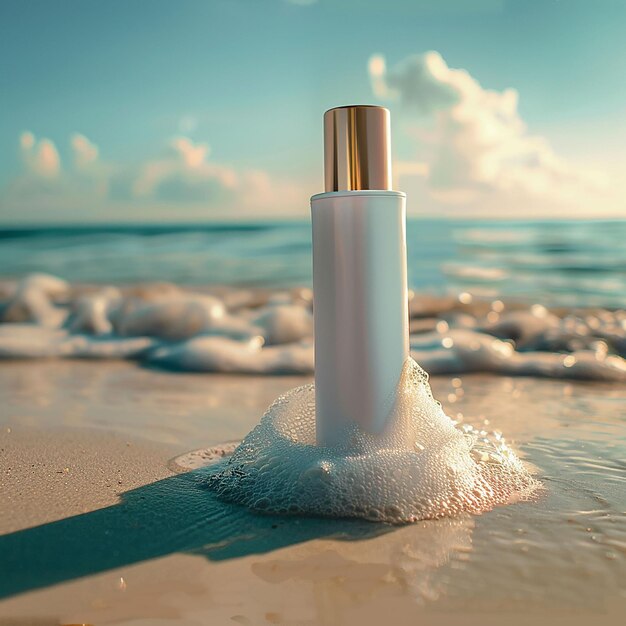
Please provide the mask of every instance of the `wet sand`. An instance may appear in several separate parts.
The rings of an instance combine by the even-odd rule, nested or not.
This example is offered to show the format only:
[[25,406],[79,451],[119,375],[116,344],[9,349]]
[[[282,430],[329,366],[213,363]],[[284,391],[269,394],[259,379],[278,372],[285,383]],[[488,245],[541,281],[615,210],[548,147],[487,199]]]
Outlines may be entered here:
[[428,624],[517,623],[622,623],[626,604],[626,474],[625,389],[618,384],[556,381],[474,375],[432,378],[433,391],[449,414],[469,423],[503,431],[519,453],[536,467],[547,489],[537,501],[501,507],[483,515],[393,527],[362,522],[262,516],[219,502],[201,486],[202,475],[171,473],[167,462],[178,453],[245,436],[277,394],[309,380],[305,377],[251,377],[170,373],[141,368],[131,362],[45,361],[0,363],[0,560],[6,572],[0,584],[0,625],[87,623],[98,624],[413,624],[422,617]]

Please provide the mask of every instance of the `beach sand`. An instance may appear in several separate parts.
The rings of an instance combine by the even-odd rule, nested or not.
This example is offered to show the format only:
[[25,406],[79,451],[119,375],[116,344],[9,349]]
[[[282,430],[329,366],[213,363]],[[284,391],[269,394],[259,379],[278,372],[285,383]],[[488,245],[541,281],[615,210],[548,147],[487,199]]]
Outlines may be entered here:
[[305,377],[263,377],[168,373],[137,367],[135,363],[43,360],[0,363],[0,499],[0,560],[4,571],[0,587],[0,624],[216,624],[415,624],[421,618],[430,624],[528,623],[622,623],[625,612],[626,542],[623,409],[626,390],[619,384],[540,380],[472,374],[460,378],[434,377],[431,386],[449,415],[486,429],[503,431],[516,450],[535,467],[546,488],[537,500],[498,508],[486,514],[393,527],[365,522],[264,516],[220,502],[200,485],[195,473],[174,474],[169,460],[186,451],[244,437],[278,394],[310,380]]

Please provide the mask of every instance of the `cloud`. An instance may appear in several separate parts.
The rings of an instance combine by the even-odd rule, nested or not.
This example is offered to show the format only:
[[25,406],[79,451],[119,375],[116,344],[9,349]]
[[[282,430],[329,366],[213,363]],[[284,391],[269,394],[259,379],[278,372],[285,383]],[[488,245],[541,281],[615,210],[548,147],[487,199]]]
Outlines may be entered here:
[[19,148],[23,164],[23,172],[0,192],[0,204],[21,219],[28,214],[44,216],[48,219],[63,215],[82,220],[89,219],[95,209],[116,219],[127,219],[133,216],[149,217],[151,209],[158,219],[193,217],[239,217],[246,214],[260,215],[297,213],[299,205],[306,208],[299,185],[272,177],[264,171],[253,169],[241,169],[212,160],[208,143],[196,142],[185,136],[177,136],[170,140],[161,154],[139,163],[122,163],[104,162],[99,158],[99,147],[83,134],[73,133],[69,139],[69,162],[64,168],[55,144],[47,138],[37,140],[31,132],[24,132],[19,138]]
[[21,134],[19,141],[22,160],[26,170],[30,175],[47,179],[53,179],[59,176],[61,168],[59,155],[54,143],[47,138],[43,138],[38,141],[31,132],[26,131]]
[[148,161],[141,166],[131,188],[132,195],[137,198],[177,203],[198,202],[214,203],[228,201],[238,187],[238,178],[236,172],[231,168],[209,161],[209,146],[205,143],[194,144],[191,139],[184,137],[176,137],[169,144],[167,154],[162,158]]
[[162,203],[182,207],[192,205],[238,215],[258,211],[266,213],[294,213],[304,197],[298,185],[272,177],[264,171],[255,169],[240,169],[210,160],[210,147],[205,143],[195,143],[187,137],[179,136],[170,140],[165,154],[159,158],[146,161],[141,165],[136,173],[129,178],[128,171],[121,171],[126,178],[131,198],[138,201]]
[[99,148],[83,135],[78,133],[74,133],[71,138],[71,144],[73,151],[74,167],[79,170],[83,170],[88,168],[97,161],[99,153]]
[[43,209],[54,209],[65,204],[80,203],[84,206],[94,203],[107,196],[110,167],[98,161],[98,147],[81,134],[72,135],[69,142],[71,157],[70,164],[64,167],[58,150],[54,142],[46,138],[37,139],[31,131],[24,131],[19,138],[19,149],[23,170],[4,190],[0,190],[0,200],[3,208],[14,209],[20,218],[24,211]]
[[599,193],[607,183],[602,176],[585,168],[577,167],[558,156],[544,137],[530,134],[518,111],[518,92],[514,89],[499,91],[485,89],[465,70],[449,68],[439,53],[433,51],[408,58],[389,71],[383,56],[375,55],[370,58],[368,67],[373,91],[379,99],[398,103],[410,127],[408,132],[413,138],[413,155],[399,166],[400,174],[409,173],[423,177],[431,197],[447,204],[475,203],[485,199],[508,204],[525,196],[529,201],[543,200],[555,203],[565,203],[579,199],[581,194]]
[[22,172],[10,182],[4,190],[0,190],[0,207],[4,210],[6,208],[19,219],[30,206],[37,205],[49,205],[66,192],[64,175],[59,154],[55,144],[49,139],[45,138],[37,139],[31,131],[25,131],[19,137],[18,149],[20,159],[22,163]]
[[440,110],[452,107],[460,102],[461,96],[458,83],[473,80],[464,72],[457,70],[457,85],[452,85],[445,75],[450,72],[441,56],[435,52],[429,52],[423,55],[415,55],[410,57],[391,73],[387,71],[385,58],[380,55],[373,55],[369,61],[369,70],[374,92],[379,99],[400,99],[404,106],[420,115],[428,116]]

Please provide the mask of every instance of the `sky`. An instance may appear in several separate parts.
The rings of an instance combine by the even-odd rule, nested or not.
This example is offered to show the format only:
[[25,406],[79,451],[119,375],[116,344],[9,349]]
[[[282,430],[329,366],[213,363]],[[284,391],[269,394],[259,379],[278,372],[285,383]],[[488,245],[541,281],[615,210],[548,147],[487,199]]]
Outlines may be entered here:
[[408,0],[4,0],[0,5],[0,224],[50,223],[199,221],[307,217],[310,195],[323,191],[322,118],[325,109],[344,104],[380,104],[392,110],[394,188],[407,192],[407,209],[411,215],[515,218],[558,217],[626,217],[626,36],[626,3],[621,0]]

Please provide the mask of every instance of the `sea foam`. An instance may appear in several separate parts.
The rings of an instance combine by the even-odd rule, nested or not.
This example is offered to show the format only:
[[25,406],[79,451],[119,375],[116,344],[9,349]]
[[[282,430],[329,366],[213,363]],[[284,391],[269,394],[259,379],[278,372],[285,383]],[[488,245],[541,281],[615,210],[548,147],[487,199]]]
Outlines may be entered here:
[[278,398],[269,408],[256,428],[249,433],[226,462],[218,467],[209,480],[209,487],[224,499],[264,512],[342,517],[357,517],[396,524],[455,515],[464,512],[480,513],[497,505],[529,498],[539,485],[500,436],[476,431],[469,427],[461,428],[447,415],[431,393],[427,375],[416,362],[408,358],[398,386],[396,401],[385,432],[375,435],[365,432],[355,425],[351,426],[341,439],[346,446],[334,448],[317,446],[315,438],[315,402],[313,385],[299,387]]
[[[170,370],[251,374],[312,374],[314,366],[312,292],[306,288],[278,291],[234,288],[190,289],[166,283],[148,283],[126,286],[72,285],[54,276],[34,274],[17,281],[0,282],[0,358],[126,358]],[[548,309],[537,303],[480,299],[463,292],[454,297],[412,293],[409,301],[411,356],[432,374],[455,374],[472,372],[626,382],[626,314],[623,310],[589,309]]]

